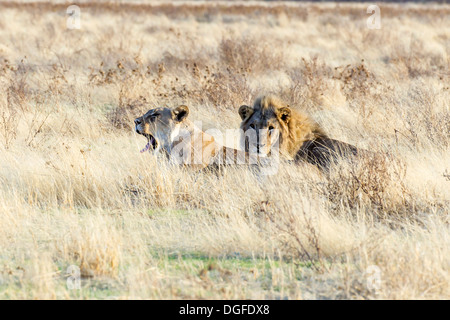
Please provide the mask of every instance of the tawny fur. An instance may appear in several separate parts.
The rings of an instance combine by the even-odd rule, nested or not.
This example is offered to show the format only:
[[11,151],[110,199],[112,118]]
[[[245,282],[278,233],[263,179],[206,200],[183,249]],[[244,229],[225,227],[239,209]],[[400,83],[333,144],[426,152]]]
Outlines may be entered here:
[[[253,107],[245,106],[240,106],[239,113],[243,120],[240,127],[244,132],[252,127],[257,131],[264,129],[274,128],[279,130],[279,150],[282,155],[291,160],[305,160],[322,168],[327,167],[332,160],[339,156],[346,157],[350,155],[355,155],[358,153],[357,148],[349,144],[329,138],[322,128],[309,116],[305,113],[295,110],[278,98],[274,96],[269,95],[257,98],[254,103]],[[262,143],[258,140],[258,144]]]
[[[159,151],[165,154],[169,159],[174,155],[176,159],[184,159],[176,153],[182,150],[190,150],[190,158],[183,160],[183,165],[188,165],[193,168],[200,169],[208,167],[215,168],[228,164],[238,164],[249,163],[249,156],[246,152],[224,146],[217,143],[212,136],[195,127],[193,123],[187,118],[189,114],[189,108],[186,106],[180,106],[176,108],[157,108],[149,110],[147,113],[135,120],[136,128],[136,132],[145,136],[149,141],[155,141],[156,143],[153,151]],[[190,139],[186,139],[184,133],[190,135]]]

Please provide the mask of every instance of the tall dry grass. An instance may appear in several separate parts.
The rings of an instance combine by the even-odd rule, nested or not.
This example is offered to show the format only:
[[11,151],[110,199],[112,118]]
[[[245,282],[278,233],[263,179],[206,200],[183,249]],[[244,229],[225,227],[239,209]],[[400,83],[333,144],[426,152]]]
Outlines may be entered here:
[[[198,5],[143,5],[122,10],[118,5],[82,4],[82,30],[67,30],[64,5],[22,5],[0,2],[0,298],[136,298],[377,299],[448,298],[450,294],[449,184],[450,156],[449,66],[450,43],[449,6],[382,6],[382,30],[367,30],[365,5],[304,4]],[[146,141],[134,133],[132,120],[154,106],[186,104],[192,108],[192,119],[222,130],[239,127],[238,107],[263,93],[276,93],[293,105],[310,113],[333,137],[376,152],[359,164],[339,164],[326,176],[307,164],[283,164],[276,176],[261,176],[245,168],[229,168],[220,176],[170,166],[162,159],[139,153]],[[72,276],[69,266],[80,268],[81,290],[70,290],[65,281]],[[369,266],[377,266],[381,270],[379,290],[371,290]]]

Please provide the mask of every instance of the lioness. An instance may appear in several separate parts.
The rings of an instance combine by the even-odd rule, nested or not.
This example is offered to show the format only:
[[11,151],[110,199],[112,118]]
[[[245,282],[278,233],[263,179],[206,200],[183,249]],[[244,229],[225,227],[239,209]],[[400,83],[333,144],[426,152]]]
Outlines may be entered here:
[[[336,140],[329,138],[319,125],[307,115],[292,109],[278,98],[269,95],[260,97],[255,100],[253,107],[245,105],[241,106],[238,111],[242,120],[240,128],[245,132],[250,129],[255,130],[257,139],[253,139],[257,144],[252,146],[245,138],[244,145],[246,151],[248,151],[253,147],[259,153],[270,155],[273,150],[275,143],[281,155],[288,159],[297,161],[304,160],[317,166],[322,169],[328,168],[331,162],[335,160],[338,156],[343,157],[347,157],[351,155],[357,155],[359,151],[355,146]],[[263,129],[266,132],[262,139],[260,133]]]
[[187,106],[183,105],[172,109],[165,107],[161,107],[149,110],[146,114],[135,119],[135,129],[137,133],[146,137],[148,141],[146,147],[141,152],[149,151],[165,153],[169,159],[173,160],[179,164],[189,165],[198,168],[204,168],[208,166],[214,165],[250,163],[252,158],[246,152],[220,145],[215,141],[214,137],[198,129],[192,122],[188,120],[189,110]]

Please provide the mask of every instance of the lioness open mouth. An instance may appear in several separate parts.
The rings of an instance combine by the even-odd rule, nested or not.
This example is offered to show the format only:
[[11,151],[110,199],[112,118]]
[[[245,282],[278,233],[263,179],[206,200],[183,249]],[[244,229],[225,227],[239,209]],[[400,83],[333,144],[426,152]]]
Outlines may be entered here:
[[142,153],[148,151],[150,148],[151,146],[152,150],[155,150],[157,148],[158,144],[156,140],[153,136],[154,135],[148,134],[144,134],[144,135],[148,140],[148,141],[145,147],[140,152]]

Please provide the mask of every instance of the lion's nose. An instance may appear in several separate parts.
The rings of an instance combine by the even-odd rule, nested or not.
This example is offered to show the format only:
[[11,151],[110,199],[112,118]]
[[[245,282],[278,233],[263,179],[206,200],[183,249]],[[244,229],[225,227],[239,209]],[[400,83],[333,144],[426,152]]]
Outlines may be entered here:
[[137,125],[141,124],[141,120],[138,118],[134,120],[135,124]]

